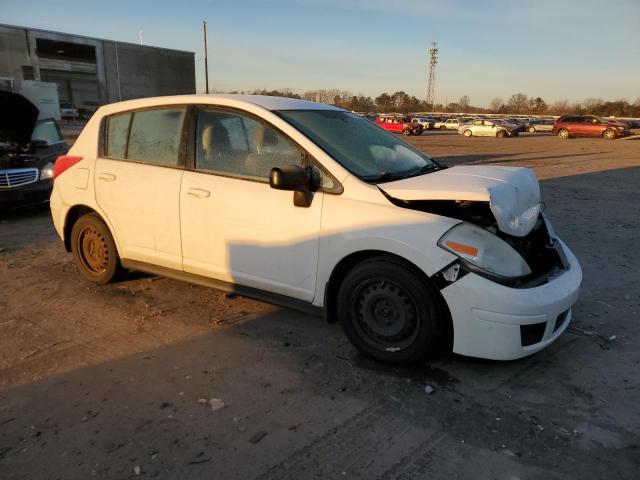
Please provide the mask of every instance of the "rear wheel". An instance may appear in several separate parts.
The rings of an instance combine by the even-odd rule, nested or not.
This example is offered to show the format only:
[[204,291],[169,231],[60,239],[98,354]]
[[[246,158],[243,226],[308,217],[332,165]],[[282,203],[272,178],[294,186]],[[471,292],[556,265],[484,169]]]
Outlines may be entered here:
[[613,140],[616,138],[616,134],[614,130],[610,129],[608,129],[604,131],[602,135],[603,138],[609,140]]
[[463,135],[467,137],[473,136],[472,135],[472,131],[470,129],[466,129],[463,131]]
[[444,125],[441,125],[440,128],[441,130],[445,130],[448,128]]
[[106,284],[111,282],[119,272],[121,268],[116,246],[107,226],[101,218],[94,213],[84,215],[77,220],[72,229],[71,236],[71,248],[74,260],[78,266],[81,274],[86,278],[97,284]]
[[566,129],[560,129],[558,132],[558,136],[563,139],[568,139],[569,137],[569,131]]
[[403,130],[403,135],[408,136],[412,135],[412,131],[408,128]]
[[347,274],[340,287],[337,299],[338,315],[347,336],[354,346],[362,352],[382,361],[393,363],[412,363],[421,360],[434,350],[441,336],[440,332],[438,299],[431,285],[412,267],[393,257],[382,256],[368,260],[356,266]]

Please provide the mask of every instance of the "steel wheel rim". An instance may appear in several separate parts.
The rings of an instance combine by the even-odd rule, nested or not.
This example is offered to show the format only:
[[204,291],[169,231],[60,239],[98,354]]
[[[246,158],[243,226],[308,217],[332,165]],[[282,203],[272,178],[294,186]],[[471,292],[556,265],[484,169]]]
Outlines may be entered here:
[[352,299],[352,315],[357,332],[366,343],[375,348],[381,350],[394,351],[406,348],[414,342],[418,334],[419,321],[418,310],[415,300],[402,288],[397,284],[385,279],[378,278],[364,281],[355,289]]
[[104,236],[95,228],[91,226],[86,226],[79,232],[77,240],[77,248],[81,262],[86,269],[93,274],[101,274],[106,270],[109,260],[109,251]]

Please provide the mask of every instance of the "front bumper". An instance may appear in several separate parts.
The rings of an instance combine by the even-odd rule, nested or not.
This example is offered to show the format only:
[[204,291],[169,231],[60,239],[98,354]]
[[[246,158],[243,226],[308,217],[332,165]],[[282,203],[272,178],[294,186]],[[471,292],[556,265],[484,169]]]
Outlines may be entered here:
[[52,191],[53,185],[53,179],[49,178],[24,185],[7,188],[0,188],[0,209],[9,209],[44,203],[48,201]]
[[523,357],[539,351],[554,342],[568,326],[571,320],[571,308],[577,300],[582,279],[582,271],[576,258],[566,245],[559,241],[569,264],[569,268],[543,285],[537,287],[520,289],[501,285],[474,273],[469,273],[445,288],[441,292],[450,310],[454,333],[453,352],[474,357],[498,360],[511,360]]

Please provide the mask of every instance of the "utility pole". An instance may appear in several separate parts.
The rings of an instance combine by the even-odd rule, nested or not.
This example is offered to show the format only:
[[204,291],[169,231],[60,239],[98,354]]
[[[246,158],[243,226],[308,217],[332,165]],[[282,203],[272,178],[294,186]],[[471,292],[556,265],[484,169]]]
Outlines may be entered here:
[[144,45],[144,39],[143,30],[140,30],[139,33],[139,37],[140,45]]
[[438,50],[436,42],[432,42],[432,46],[429,50],[429,65],[428,69],[429,73],[428,77],[427,96],[426,101],[427,105],[431,104],[431,109],[433,112],[435,101],[435,68],[438,61]]
[[208,66],[207,41],[207,27],[208,23],[205,19],[205,21],[203,21],[204,33],[204,54],[205,76],[205,86],[206,92],[208,95],[209,91]]

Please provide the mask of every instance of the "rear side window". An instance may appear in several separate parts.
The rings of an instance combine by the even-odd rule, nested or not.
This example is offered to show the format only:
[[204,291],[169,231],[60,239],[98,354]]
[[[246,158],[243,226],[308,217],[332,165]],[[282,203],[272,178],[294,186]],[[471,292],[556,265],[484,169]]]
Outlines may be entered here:
[[134,112],[130,127],[129,140],[126,158],[156,165],[171,166],[179,166],[179,151],[185,114],[185,108],[166,108]]
[[53,120],[46,120],[37,123],[33,131],[32,136],[32,140],[38,140],[45,141],[50,144],[52,144],[63,140],[57,126]]
[[130,112],[124,114],[114,115],[108,118],[106,149],[106,156],[113,158],[120,158],[125,159],[126,151],[127,138],[131,116]]

